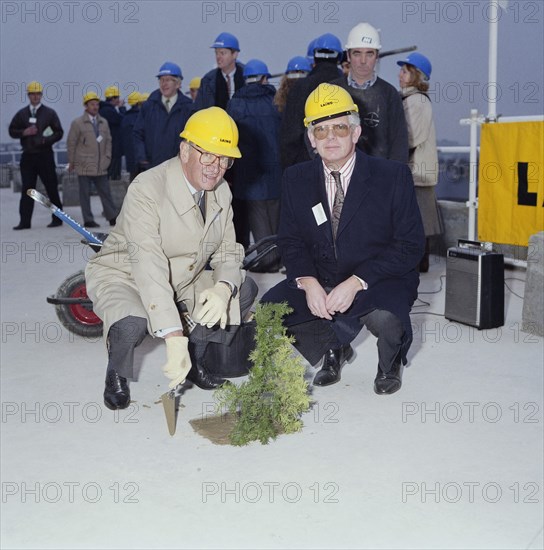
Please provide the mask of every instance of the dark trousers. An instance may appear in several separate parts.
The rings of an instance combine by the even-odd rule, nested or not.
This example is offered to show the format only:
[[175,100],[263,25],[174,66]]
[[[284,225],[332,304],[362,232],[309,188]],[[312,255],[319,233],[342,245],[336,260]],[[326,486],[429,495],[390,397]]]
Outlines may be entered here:
[[[45,187],[48,196],[53,204],[62,210],[62,205],[58,190],[58,181],[54,159],[54,155],[53,150],[30,154],[25,152],[21,155],[20,165],[22,184],[22,193],[19,207],[20,221],[21,225],[30,227],[35,201],[27,195],[27,189],[36,189],[37,179],[39,176]],[[57,221],[56,217],[52,214],[52,221]]]
[[235,230],[236,241],[245,248],[248,248],[250,243],[250,231],[249,218],[247,208],[247,201],[239,199],[233,197],[232,201],[233,217],[233,222]]
[[[375,309],[359,318],[360,330],[364,326],[377,338],[378,356],[378,366],[384,372],[388,372],[396,361],[400,360],[401,349],[404,344],[404,328],[398,317],[388,311]],[[338,349],[342,347],[332,327],[330,321],[322,319],[315,320],[296,325],[290,326],[288,332],[294,336],[296,340],[294,346],[308,361],[311,365],[315,365],[329,349]]]
[[109,180],[106,175],[100,176],[80,176],[78,178],[80,202],[84,224],[95,221],[91,208],[91,182],[94,182],[98,194],[101,200],[105,217],[109,220],[113,220],[118,215],[118,209],[114,202],[111,194],[111,190]]
[[[115,369],[121,377],[133,379],[133,361],[135,348],[141,344],[147,334],[147,320],[143,318],[134,316],[128,316],[118,321],[111,326],[108,335],[108,369]],[[228,346],[239,326],[233,325],[227,326],[225,330],[215,327],[210,329],[198,324],[189,336],[189,348],[193,357],[198,358],[203,357],[208,343],[213,342],[223,343]],[[241,320],[245,319],[253,304],[258,292],[258,288],[255,282],[247,276],[240,288],[240,304]],[[184,304],[180,303],[178,307],[181,313],[185,309]]]

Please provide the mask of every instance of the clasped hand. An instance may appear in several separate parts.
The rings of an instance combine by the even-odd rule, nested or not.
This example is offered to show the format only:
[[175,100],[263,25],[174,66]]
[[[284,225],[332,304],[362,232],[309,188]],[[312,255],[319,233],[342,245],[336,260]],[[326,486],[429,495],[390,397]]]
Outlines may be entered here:
[[201,306],[194,314],[195,321],[210,328],[219,323],[221,329],[225,329],[227,322],[227,312],[231,295],[232,294],[229,286],[223,283],[216,283],[213,288],[202,291],[197,301]]
[[337,286],[328,294],[316,279],[312,277],[304,278],[303,288],[306,293],[307,304],[312,314],[318,317],[331,320],[333,315],[337,313],[344,313],[352,304],[358,291],[362,289],[360,282],[354,277],[348,278]]

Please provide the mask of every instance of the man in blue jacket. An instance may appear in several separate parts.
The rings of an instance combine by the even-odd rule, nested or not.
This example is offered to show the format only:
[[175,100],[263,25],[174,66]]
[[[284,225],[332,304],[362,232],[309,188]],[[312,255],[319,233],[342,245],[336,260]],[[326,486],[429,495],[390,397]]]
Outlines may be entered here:
[[[239,146],[243,157],[235,163],[230,174],[232,184],[234,219],[237,241],[245,247],[249,246],[249,235],[244,235],[244,228],[248,225],[255,242],[277,233],[278,228],[281,187],[281,167],[279,149],[279,140],[280,116],[273,102],[276,89],[267,82],[271,76],[265,63],[257,59],[251,59],[244,67],[245,86],[238,90],[228,104],[227,111],[237,124],[240,136]],[[281,263],[275,251],[261,261],[252,271],[267,272],[277,272]]]
[[238,39],[233,35],[224,31],[216,39],[210,47],[215,49],[215,53],[217,68],[211,70],[202,78],[199,91],[194,104],[195,111],[213,106],[217,106],[226,110],[228,101],[233,96],[235,92],[244,86],[243,65],[237,62],[237,57],[240,51]]
[[323,357],[322,369],[314,377],[314,385],[325,386],[339,382],[342,366],[353,358],[354,352],[350,344],[364,325],[378,340],[378,370],[374,385],[376,394],[392,394],[401,388],[401,369],[412,341],[410,309],[417,296],[419,278],[417,267],[424,252],[425,238],[410,170],[405,164],[369,156],[355,148],[361,132],[358,108],[347,91],[337,85],[319,84],[306,100],[304,125],[308,128],[308,138],[320,157],[285,169],[284,175],[280,224],[278,242],[288,277],[264,295],[262,302],[288,302],[294,311],[285,320],[296,341],[296,347],[313,366]]
[[159,80],[159,88],[153,92],[142,106],[134,128],[133,135],[136,159],[141,171],[156,166],[178,154],[180,142],[179,136],[192,112],[192,101],[180,91],[183,76],[180,68],[177,64],[170,62],[165,62],[161,67],[157,76]]

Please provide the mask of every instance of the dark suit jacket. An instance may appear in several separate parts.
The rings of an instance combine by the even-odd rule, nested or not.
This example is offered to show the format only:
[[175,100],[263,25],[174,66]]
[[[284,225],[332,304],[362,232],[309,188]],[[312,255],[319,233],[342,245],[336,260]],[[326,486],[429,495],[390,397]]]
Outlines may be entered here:
[[[337,314],[332,325],[341,343],[351,342],[360,328],[358,317],[375,309],[384,309],[398,316],[405,328],[407,346],[411,342],[410,309],[417,296],[419,276],[416,268],[424,252],[425,238],[410,169],[402,163],[371,157],[357,150],[356,162],[341,214],[336,243],[333,242],[330,213],[326,196],[322,161],[319,157],[312,161],[298,164],[284,170],[281,215],[278,243],[287,272],[287,279],[266,293],[262,302],[288,302],[295,311],[285,319],[288,326],[316,319],[307,308],[305,292],[296,288],[296,277],[315,276],[323,287],[334,287],[354,274],[368,283],[368,290],[359,292],[353,304],[345,314]],[[319,226],[311,209],[318,204],[322,204],[327,220]]]

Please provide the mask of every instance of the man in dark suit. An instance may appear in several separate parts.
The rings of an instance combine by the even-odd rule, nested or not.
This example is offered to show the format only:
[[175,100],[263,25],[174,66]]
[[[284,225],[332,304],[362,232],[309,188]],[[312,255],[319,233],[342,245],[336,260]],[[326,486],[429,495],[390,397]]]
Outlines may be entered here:
[[315,376],[313,385],[324,386],[339,382],[342,366],[354,356],[351,343],[363,326],[378,338],[379,363],[374,389],[377,394],[392,394],[401,388],[401,370],[412,340],[409,312],[417,296],[419,276],[416,268],[424,252],[425,239],[411,174],[407,166],[397,162],[371,157],[355,148],[361,131],[358,109],[348,92],[336,85],[322,83],[307,97],[304,123],[308,130],[308,138],[319,155],[315,160],[291,166],[284,173],[281,214],[278,242],[288,277],[262,297],[263,302],[288,302],[294,311],[285,320],[291,334],[295,336],[297,348],[313,366],[323,357],[322,369]]
[[[19,139],[23,151],[20,161],[20,167],[22,183],[21,196],[19,208],[20,223],[12,229],[17,230],[30,229],[34,205],[34,200],[27,195],[27,190],[36,187],[37,178],[40,178],[52,203],[62,209],[62,205],[58,190],[58,181],[53,148],[54,144],[62,139],[64,133],[57,113],[52,109],[42,104],[43,85],[36,81],[31,81],[26,88],[30,104],[17,112],[9,125],[9,133],[12,138]],[[56,227],[62,225],[62,221],[52,214],[52,219],[47,227]]]

